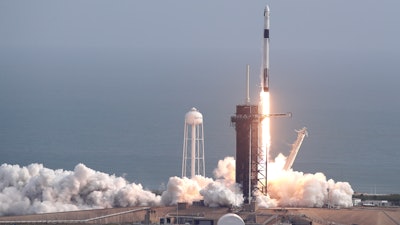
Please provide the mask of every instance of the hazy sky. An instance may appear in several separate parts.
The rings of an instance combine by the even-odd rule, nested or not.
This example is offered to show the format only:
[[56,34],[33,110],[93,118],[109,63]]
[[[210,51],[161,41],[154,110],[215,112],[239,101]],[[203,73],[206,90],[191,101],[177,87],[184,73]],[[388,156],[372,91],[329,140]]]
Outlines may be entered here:
[[[0,1],[0,57],[3,62],[2,69],[15,66],[24,59],[31,63],[44,57],[42,61],[50,66],[71,68],[67,63],[88,65],[87,60],[92,60],[93,65],[105,64],[92,58],[91,54],[101,57],[103,61],[114,60],[121,72],[134,61],[143,60],[152,63],[151,67],[166,67],[174,63],[189,67],[189,64],[206,71],[207,59],[215,62],[219,60],[232,65],[231,70],[237,71],[246,64],[251,64],[256,84],[261,60],[262,28],[263,24],[262,15],[265,4],[271,4],[271,90],[286,87],[296,92],[297,82],[318,83],[322,79],[321,85],[336,86],[343,90],[354,88],[365,91],[377,92],[384,86],[397,84],[390,79],[397,79],[387,67],[395,66],[400,52],[398,24],[400,20],[397,14],[398,1],[309,1],[122,1],[115,2],[107,1]],[[53,52],[74,58],[77,62],[54,57]],[[190,74],[182,73],[172,80],[193,79]],[[155,83],[163,81],[167,76],[153,74]],[[324,67],[324,71],[316,71],[320,64]],[[366,69],[369,73],[350,71]],[[145,74],[131,74],[131,79]],[[283,79],[284,85],[273,85]],[[222,69],[220,73],[233,73]],[[283,76],[288,72],[292,76]],[[41,76],[39,73],[30,76]],[[391,86],[387,91],[393,91]]]
[[[42,148],[93,148],[115,149],[112,145],[105,147],[90,140],[103,140],[103,144],[113,142],[133,148],[150,149],[162,147],[172,149],[180,156],[184,113],[195,105],[205,116],[206,145],[215,156],[209,160],[215,165],[217,160],[234,153],[234,129],[229,126],[229,117],[234,113],[235,105],[244,101],[244,73],[246,63],[251,65],[253,103],[258,99],[263,27],[263,9],[268,2],[271,10],[270,49],[271,76],[270,81],[273,111],[293,112],[294,118],[275,123],[275,144],[281,148],[295,140],[294,130],[306,125],[314,136],[304,142],[304,152],[298,156],[300,162],[307,162],[316,154],[331,157],[333,148],[338,154],[355,149],[355,157],[364,152],[380,151],[383,142],[389,150],[399,147],[398,134],[400,127],[397,116],[400,111],[399,90],[400,34],[399,1],[341,0],[324,1],[316,0],[258,1],[220,0],[188,1],[184,0],[162,1],[35,1],[1,0],[0,5],[0,110],[1,141],[0,146],[0,163],[26,163],[40,161],[41,157],[22,160],[5,152],[27,149],[38,152]],[[82,159],[78,153],[68,164],[54,164],[49,167],[72,167]],[[81,139],[64,136],[67,132],[78,132]],[[86,161],[89,167],[100,169],[95,162]],[[111,167],[123,157],[116,159],[108,158]],[[149,160],[136,155],[132,162]],[[400,157],[393,153],[382,161]],[[375,130],[383,139],[378,138],[368,130]],[[99,132],[98,136],[87,137],[94,131]],[[331,136],[335,138],[335,143],[327,143]],[[54,154],[53,158],[63,160],[62,156]],[[341,136],[343,129],[347,132],[345,137]],[[55,135],[49,140],[44,139],[49,135]],[[125,140],[135,140],[132,144]],[[358,146],[360,142],[369,144]]]
[[395,1],[310,1],[252,1],[248,2],[236,1],[201,1],[196,2],[180,1],[62,1],[1,1],[1,47],[44,47],[55,48],[85,47],[138,48],[221,48],[258,49],[260,45],[259,31],[263,21],[259,18],[266,3],[271,5],[271,29],[274,49],[288,49],[298,51],[306,49],[315,50],[322,50],[383,51],[397,52],[398,48],[396,41],[399,36],[396,9],[399,3]]

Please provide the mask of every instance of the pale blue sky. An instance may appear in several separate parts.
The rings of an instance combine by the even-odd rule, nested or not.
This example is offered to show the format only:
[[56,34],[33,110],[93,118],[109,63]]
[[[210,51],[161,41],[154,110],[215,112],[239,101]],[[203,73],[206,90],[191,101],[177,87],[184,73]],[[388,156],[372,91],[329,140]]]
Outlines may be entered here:
[[271,6],[271,26],[275,48],[300,49],[320,49],[391,50],[395,51],[399,48],[396,42],[399,36],[397,10],[399,2],[393,1],[343,1],[319,1],[315,0],[299,1],[198,1],[194,2],[190,1],[172,1],[49,1],[1,1],[1,18],[0,22],[1,36],[0,44],[4,47],[109,47],[133,48],[137,47],[150,48],[258,48],[260,36],[257,32],[264,22],[259,18],[266,3]]

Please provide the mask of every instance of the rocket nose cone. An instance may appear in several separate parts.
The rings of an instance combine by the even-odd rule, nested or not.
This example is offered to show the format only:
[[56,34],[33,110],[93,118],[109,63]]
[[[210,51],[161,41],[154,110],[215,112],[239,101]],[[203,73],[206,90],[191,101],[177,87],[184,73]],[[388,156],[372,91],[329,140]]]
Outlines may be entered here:
[[268,5],[267,4],[264,10],[264,16],[267,17],[269,16],[270,10]]

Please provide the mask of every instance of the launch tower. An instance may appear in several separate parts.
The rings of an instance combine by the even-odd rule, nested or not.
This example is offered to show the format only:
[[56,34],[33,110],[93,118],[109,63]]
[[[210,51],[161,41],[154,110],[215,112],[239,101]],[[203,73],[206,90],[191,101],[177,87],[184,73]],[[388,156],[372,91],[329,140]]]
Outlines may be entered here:
[[249,204],[254,196],[258,181],[258,148],[259,126],[260,120],[258,110],[258,105],[253,105],[248,104],[244,105],[236,105],[236,114],[231,117],[231,122],[235,125],[236,133],[236,182],[241,186],[244,197],[244,203]]
[[260,118],[258,105],[254,105],[250,104],[249,87],[249,73],[250,69],[248,64],[246,67],[246,97],[245,104],[236,106],[236,111],[235,115],[231,117],[231,123],[235,126],[236,134],[236,182],[241,186],[244,197],[244,203],[249,204],[254,196],[255,190],[258,186],[258,171],[259,131]]
[[[235,115],[231,117],[231,123],[235,126],[236,134],[236,181],[241,187],[243,192],[245,204],[250,204],[252,200],[255,200],[256,192],[266,195],[267,193],[266,183],[267,179],[267,162],[262,161],[260,155],[263,151],[261,148],[259,140],[260,136],[260,125],[262,120],[268,117],[268,118],[291,117],[291,113],[284,113],[262,114],[259,113],[259,106],[250,104],[249,91],[249,67],[247,64],[246,93],[246,103],[242,105],[237,105]],[[263,171],[259,170],[263,167]]]

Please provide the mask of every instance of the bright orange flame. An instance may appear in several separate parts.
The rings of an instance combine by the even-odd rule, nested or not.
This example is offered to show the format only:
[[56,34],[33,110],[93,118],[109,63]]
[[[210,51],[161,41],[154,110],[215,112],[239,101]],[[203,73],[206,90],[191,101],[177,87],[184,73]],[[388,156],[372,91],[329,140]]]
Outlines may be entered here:
[[260,129],[260,147],[258,156],[259,158],[258,170],[263,176],[260,180],[260,182],[265,186],[267,182],[266,177],[267,179],[266,163],[268,159],[269,151],[271,145],[270,124],[270,119],[268,115],[270,114],[270,96],[269,92],[265,92],[261,91],[260,94],[260,102],[259,106],[260,114],[267,117],[265,117],[261,122]]

